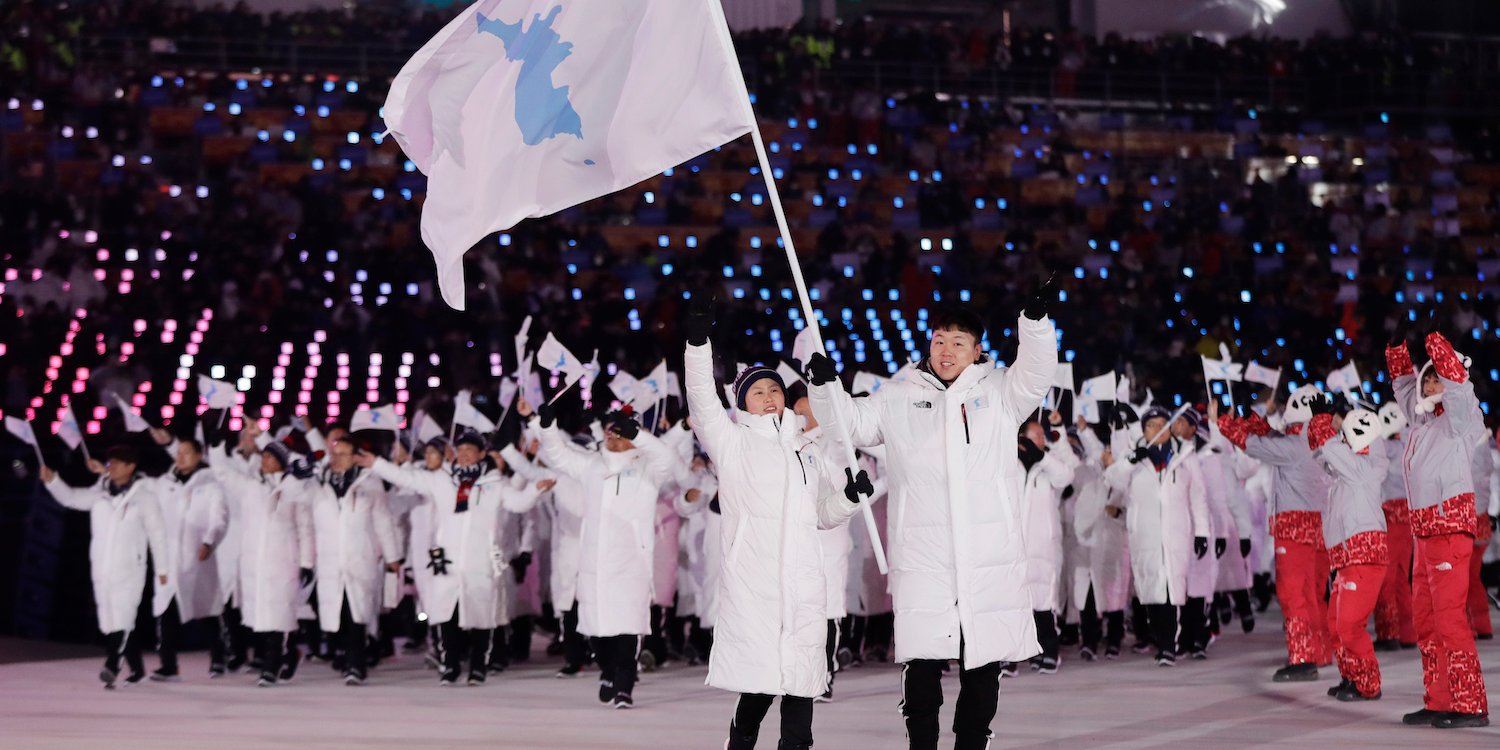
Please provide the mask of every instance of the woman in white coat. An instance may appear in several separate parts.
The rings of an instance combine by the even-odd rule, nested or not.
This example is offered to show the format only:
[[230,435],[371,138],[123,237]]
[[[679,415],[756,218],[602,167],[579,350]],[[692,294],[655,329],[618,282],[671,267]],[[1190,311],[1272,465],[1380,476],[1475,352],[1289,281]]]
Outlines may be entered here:
[[1197,660],[1206,659],[1211,633],[1209,624],[1210,610],[1218,584],[1220,559],[1228,550],[1228,537],[1232,535],[1233,523],[1229,515],[1226,476],[1232,472],[1230,461],[1232,454],[1220,454],[1208,445],[1203,432],[1203,418],[1191,405],[1170,426],[1174,446],[1190,446],[1203,483],[1203,495],[1208,511],[1208,531],[1207,542],[1210,548],[1206,554],[1190,558],[1187,592],[1188,599],[1182,610],[1179,650]]
[[507,551],[501,546],[501,525],[507,512],[524,513],[533,507],[538,493],[532,485],[517,487],[500,473],[504,462],[497,452],[491,456],[497,463],[485,461],[485,440],[477,433],[467,429],[455,439],[454,463],[445,470],[431,471],[416,465],[400,466],[362,451],[354,462],[392,484],[423,494],[423,505],[432,508],[430,546],[425,564],[433,571],[426,606],[430,625],[435,628],[438,655],[441,665],[440,686],[457,686],[467,656],[470,686],[484,685],[488,673],[495,629],[501,624],[501,610],[505,602],[502,576],[509,575]]
[[1106,480],[1120,492],[1126,515],[1132,573],[1137,597],[1146,608],[1149,631],[1155,646],[1157,666],[1175,666],[1178,615],[1177,608],[1186,604],[1190,560],[1207,555],[1211,530],[1202,477],[1194,455],[1194,445],[1171,438],[1167,425],[1171,415],[1162,407],[1151,407],[1142,420],[1144,432],[1128,460],[1116,460],[1106,471]]
[[754,748],[761,724],[775,696],[782,697],[780,749],[812,747],[812,699],[823,694],[827,686],[827,588],[818,530],[842,526],[857,510],[857,486],[869,483],[867,475],[849,476],[842,494],[835,479],[838,468],[802,431],[800,421],[786,406],[784,386],[775,370],[760,366],[747,367],[734,381],[736,420],[731,422],[719,399],[708,336],[712,325],[711,308],[702,300],[694,303],[683,325],[688,342],[685,354],[685,387],[695,433],[718,469],[720,505],[726,549],[720,595],[723,600],[706,684],[741,694],[730,729],[729,750]]
[[[535,410],[523,399],[518,404],[518,412],[529,419],[535,417],[541,430],[542,458],[553,470],[577,480],[584,488],[582,506],[567,509],[583,518],[578,585],[579,631],[593,639],[593,649],[601,670],[599,700],[618,709],[632,708],[641,637],[651,632],[650,617],[653,580],[654,530],[658,498],[663,484],[673,479],[675,455],[657,438],[642,430],[631,415],[619,411],[606,417],[605,450],[589,457],[573,451],[554,423],[555,416],[546,404]],[[559,502],[572,501],[564,495],[554,495]]]
[[1072,589],[1074,606],[1081,612],[1082,658],[1091,662],[1102,651],[1104,657],[1111,660],[1119,657],[1124,637],[1125,609],[1129,606],[1131,581],[1127,526],[1119,498],[1124,493],[1111,487],[1104,477],[1104,472],[1113,462],[1113,456],[1086,421],[1079,419],[1078,432],[1084,451],[1084,462],[1075,472],[1075,497],[1073,530],[1085,561]]
[[384,482],[354,464],[354,446],[346,436],[329,444],[328,465],[316,482],[309,482],[308,495],[315,532],[316,572],[320,627],[331,639],[337,634],[340,645],[344,682],[350,686],[362,684],[367,676],[367,635],[378,621],[383,597],[386,570],[399,571],[404,562]]
[[[173,470],[154,481],[165,529],[167,549],[163,569],[171,572],[166,583],[156,582],[153,594],[153,613],[158,623],[158,652],[162,665],[152,676],[153,680],[174,681],[178,679],[177,647],[183,626],[208,618],[214,618],[216,635],[224,606],[217,561],[212,558],[228,533],[229,512],[221,486],[203,462],[202,446],[195,439],[176,442]],[[227,657],[224,638],[210,638],[210,677],[225,675]]]
[[[111,449],[104,470],[105,476],[89,488],[74,488],[61,481],[53,470],[43,465],[40,472],[46,488],[62,507],[90,513],[90,567],[99,628],[106,638],[107,657],[100,678],[107,689],[114,689],[123,657],[131,672],[123,683],[133,686],[146,678],[135,625],[146,582],[148,552],[154,560],[167,560],[167,543],[160,511],[152,483],[136,475],[137,459],[133,450],[124,447]],[[164,568],[157,578],[159,584],[169,583],[172,575]]]
[[283,663],[289,649],[289,638],[296,630],[301,587],[313,579],[314,547],[312,523],[306,500],[306,481],[287,471],[291,464],[291,452],[284,442],[276,441],[264,445],[257,476],[248,476],[232,466],[234,460],[222,444],[214,453],[209,467],[226,492],[238,498],[242,525],[240,571],[241,608],[244,624],[256,635],[258,655],[262,665],[258,686],[269,687],[291,677],[300,655],[295,646],[290,646],[289,659]]
[[[574,479],[550,470],[538,454],[532,459],[512,446],[505,446],[501,454],[515,472],[544,489],[537,507],[548,514],[551,533],[548,540],[550,559],[547,582],[555,615],[561,620],[561,634],[564,662],[556,677],[571,678],[579,674],[588,658],[587,645],[578,631],[577,587],[581,532],[583,519],[575,510],[583,506],[583,485]],[[597,452],[574,442],[564,448],[590,457]],[[539,440],[534,439],[527,453],[536,455],[540,448]]]
[[[1021,428],[1018,440],[1018,454],[1026,474],[1021,496],[1023,521],[1026,536],[1027,568],[1026,578],[1041,654],[1031,660],[1032,669],[1043,674],[1055,674],[1060,664],[1060,647],[1056,613],[1060,606],[1061,577],[1063,560],[1063,527],[1060,513],[1063,491],[1072,481],[1079,462],[1066,438],[1048,441],[1045,429],[1036,421],[1028,420]],[[1002,674],[1015,675],[1014,663],[1007,664]]]

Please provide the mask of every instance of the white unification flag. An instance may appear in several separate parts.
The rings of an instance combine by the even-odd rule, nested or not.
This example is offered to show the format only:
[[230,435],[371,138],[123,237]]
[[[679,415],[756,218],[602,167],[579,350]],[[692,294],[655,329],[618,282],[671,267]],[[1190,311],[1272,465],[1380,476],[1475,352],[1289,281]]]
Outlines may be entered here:
[[1220,344],[1221,358],[1216,360],[1201,356],[1205,381],[1211,381],[1215,380],[1222,381],[1239,382],[1243,380],[1243,374],[1244,366],[1233,362],[1226,345]]
[[635,391],[634,403],[642,409],[648,408],[650,404],[668,397],[668,371],[665,359],[649,374],[638,381]]
[[142,417],[133,410],[125,400],[118,395],[114,395],[114,400],[118,409],[121,413],[124,420],[127,431],[134,433],[144,432],[150,430],[150,424]]
[[1280,368],[1273,369],[1262,366],[1252,360],[1245,371],[1243,378],[1247,381],[1262,384],[1274,389],[1279,385],[1282,372]]
[[455,425],[464,425],[472,427],[482,433],[493,432],[496,428],[493,422],[472,405],[470,391],[462,390],[455,398],[455,411],[453,420]]
[[519,391],[519,385],[513,378],[505,378],[501,380],[498,393],[498,402],[502,409],[509,409]]
[[514,338],[517,361],[523,371],[527,369],[523,364],[527,359],[527,346],[529,338],[529,332],[532,321],[532,317],[528,315],[524,320],[517,334]]
[[1076,395],[1077,407],[1078,411],[1087,421],[1096,423],[1100,421],[1100,414],[1098,406],[1101,401],[1109,401],[1118,400],[1117,391],[1116,373],[1111,371],[1106,373],[1083,381]]
[[1355,391],[1361,390],[1361,380],[1354,363],[1352,361],[1343,367],[1337,369],[1327,376],[1326,383],[1328,390],[1336,392]]
[[598,359],[598,351],[596,348],[593,353],[591,361],[584,366],[587,374],[588,382],[591,385],[597,382],[602,369]]
[[872,395],[881,389],[889,380],[876,374],[864,371],[854,373],[852,385],[852,394],[864,393]]
[[680,380],[676,372],[668,371],[666,376],[667,384],[666,396],[675,398],[683,399],[683,393]]
[[784,362],[778,362],[776,369],[777,373],[782,379],[784,384],[788,387],[796,383],[802,382],[802,379],[791,366]]
[[523,395],[532,406],[540,405],[546,401],[540,375],[529,368],[525,374],[524,384],[522,388]]
[[541,366],[550,371],[561,371],[564,375],[567,385],[576,382],[586,374],[587,367],[549,332],[537,353],[537,361]]
[[356,411],[351,420],[350,431],[355,432],[363,430],[374,430],[395,432],[399,431],[400,418],[393,403],[371,409],[364,409]]
[[1053,387],[1069,391],[1075,391],[1075,380],[1073,363],[1059,363],[1056,370],[1054,377]]
[[198,379],[198,386],[201,400],[211,409],[227,409],[233,407],[237,400],[237,392],[234,385],[223,381],[215,380],[201,374]]
[[4,419],[6,430],[21,441],[27,443],[35,448],[39,446],[38,442],[33,429],[30,423],[17,417],[7,415]]
[[809,324],[798,333],[794,340],[792,358],[805,370],[809,363],[811,354],[820,352],[813,326]]
[[1130,398],[1131,390],[1131,382],[1129,376],[1120,376],[1115,391],[1116,395],[1115,400],[1122,403],[1131,404]]
[[613,377],[609,385],[611,392],[622,402],[632,402],[639,391],[639,381],[633,376],[620,369]]
[[71,403],[63,411],[62,418],[58,430],[58,437],[71,449],[76,449],[83,441],[83,429],[77,418]]
[[384,108],[385,123],[406,154],[430,180],[421,220],[421,236],[435,256],[443,298],[454,308],[464,309],[462,255],[487,234],[511,227],[523,218],[544,216],[627,187],[746,134],[754,126],[749,101],[719,3],[700,0],[479,0],[449,23],[408,61],[391,84]]
[[442,429],[432,417],[423,411],[419,411],[412,417],[418,443],[425,444],[436,438],[443,437],[444,433]]

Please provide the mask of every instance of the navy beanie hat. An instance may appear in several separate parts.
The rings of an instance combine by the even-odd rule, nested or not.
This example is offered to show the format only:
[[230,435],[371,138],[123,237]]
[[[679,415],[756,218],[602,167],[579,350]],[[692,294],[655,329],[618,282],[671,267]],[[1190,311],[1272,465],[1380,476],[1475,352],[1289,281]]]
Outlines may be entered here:
[[785,384],[782,378],[775,369],[769,368],[762,365],[749,366],[737,376],[734,383],[735,405],[740,410],[746,410],[746,396],[753,384],[762,379],[770,379],[785,391]]

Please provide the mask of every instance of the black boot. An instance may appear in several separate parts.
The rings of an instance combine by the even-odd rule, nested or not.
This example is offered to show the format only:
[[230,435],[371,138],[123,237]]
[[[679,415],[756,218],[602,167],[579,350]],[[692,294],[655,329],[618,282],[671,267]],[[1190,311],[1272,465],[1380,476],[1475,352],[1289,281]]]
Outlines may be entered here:
[[1277,671],[1273,676],[1273,682],[1292,682],[1315,681],[1318,676],[1318,668],[1316,664],[1310,663],[1301,663],[1287,666]]
[[1487,714],[1471,714],[1455,712],[1443,712],[1433,720],[1432,725],[1437,728],[1480,728],[1489,726],[1489,720]]

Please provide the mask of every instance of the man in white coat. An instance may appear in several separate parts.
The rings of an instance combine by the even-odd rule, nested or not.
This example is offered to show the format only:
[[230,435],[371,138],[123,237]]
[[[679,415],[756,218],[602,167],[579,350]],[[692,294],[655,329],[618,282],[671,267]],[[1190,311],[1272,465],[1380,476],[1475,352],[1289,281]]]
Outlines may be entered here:
[[1104,479],[1104,470],[1113,460],[1113,452],[1104,446],[1091,425],[1079,418],[1078,431],[1085,456],[1084,462],[1075,472],[1074,532],[1086,563],[1072,583],[1073,604],[1081,614],[1082,647],[1079,654],[1086,662],[1095,660],[1102,650],[1103,657],[1110,660],[1120,657],[1125,631],[1125,610],[1130,604],[1130,562],[1127,544],[1128,534],[1120,497],[1123,493],[1110,486]]
[[313,581],[314,546],[311,516],[306,505],[306,481],[288,470],[292,465],[292,454],[285,442],[266,442],[260,454],[260,469],[253,477],[236,468],[227,450],[222,444],[213,456],[209,467],[226,492],[238,498],[243,526],[241,538],[240,589],[244,624],[255,634],[257,653],[262,666],[258,686],[272,687],[291,678],[301,654],[290,640],[297,629],[297,611],[302,602],[301,589]]
[[[114,689],[119,676],[122,657],[130,671],[123,684],[135,685],[146,679],[138,634],[134,627],[146,583],[148,552],[154,561],[167,561],[167,541],[153,484],[136,474],[138,461],[135,452],[126,446],[110,449],[101,480],[89,488],[74,488],[61,481],[53,470],[43,465],[40,472],[44,484],[57,502],[66,508],[90,513],[90,567],[99,628],[106,638],[107,657],[100,678],[106,689]],[[159,571],[156,582],[166,585],[172,577],[164,565]]]
[[[228,533],[229,513],[221,486],[204,464],[201,444],[194,440],[177,441],[173,470],[154,480],[166,536],[166,558],[160,564],[169,575],[166,583],[157,582],[153,594],[153,611],[158,623],[158,652],[162,666],[150,676],[157,681],[176,681],[179,677],[177,649],[183,627],[212,617],[216,636],[224,604],[217,561],[211,558]],[[210,677],[221,677],[226,671],[226,650],[223,638],[210,639]]]
[[1046,310],[1047,291],[1027,305],[1017,324],[1019,348],[1015,364],[1001,372],[979,350],[985,329],[976,315],[962,310],[934,316],[929,352],[910,379],[888,383],[868,398],[853,399],[839,386],[832,361],[820,353],[812,355],[808,370],[814,411],[826,429],[846,429],[856,447],[885,444],[888,457],[890,585],[895,608],[896,661],[904,662],[902,707],[911,749],[936,748],[940,732],[941,678],[949,660],[961,659],[960,690],[954,721],[958,749],[987,747],[998,702],[1000,662],[1027,660],[1039,652],[1030,597],[1025,584],[1026,552],[1020,505],[1024,472],[1018,459],[1017,430],[1051,387],[1057,365],[1057,336]]
[[[841,621],[848,615],[847,595],[850,561],[853,544],[849,524],[842,524],[834,528],[818,530],[818,538],[822,551],[826,584],[826,613],[828,628],[826,651],[829,674],[827,690],[815,700],[819,702],[831,702],[833,684],[839,670],[838,653],[841,647],[840,640]],[[819,443],[826,435],[817,422],[808,397],[802,397],[795,402],[793,410],[803,421],[804,437]],[[870,500],[879,495],[878,490]]]
[[427,564],[433,572],[426,606],[430,624],[435,628],[441,669],[440,686],[456,686],[467,656],[470,686],[485,684],[493,646],[493,632],[500,624],[501,608],[504,603],[502,577],[510,574],[506,552],[501,545],[501,524],[506,512],[525,513],[535,504],[536,491],[511,485],[494,463],[485,460],[485,439],[473,430],[466,430],[455,439],[454,463],[446,470],[431,471],[413,464],[402,467],[363,451],[355,459],[355,463],[394,485],[420,492],[433,511],[431,541]]
[[[571,477],[584,486],[582,506],[568,509],[583,518],[578,584],[579,632],[592,638],[592,647],[601,671],[599,701],[621,710],[632,708],[641,638],[651,632],[650,624],[656,508],[661,486],[676,476],[675,455],[657,438],[642,430],[633,416],[619,411],[606,416],[605,450],[590,456],[574,452],[554,423],[556,417],[545,403],[535,410],[524,399],[518,403],[518,412],[529,419],[535,418],[541,430],[542,458],[555,472]],[[559,502],[569,502],[566,495],[554,494]]]
[[345,685],[362,685],[367,676],[369,632],[378,621],[384,590],[384,571],[399,571],[404,563],[384,482],[355,464],[354,446],[348,437],[339,437],[329,444],[328,464],[316,482],[309,482],[308,493],[315,534],[316,571],[320,628],[332,640],[337,635]]
[[[1060,608],[1061,579],[1064,547],[1061,508],[1063,490],[1072,482],[1079,461],[1066,437],[1048,441],[1047,430],[1037,421],[1028,420],[1023,426],[1018,442],[1018,455],[1026,472],[1021,505],[1027,552],[1027,584],[1030,594],[1041,654],[1032,659],[1032,669],[1043,674],[1055,674],[1061,665],[1057,612]],[[1014,677],[1014,664],[1006,664],[1005,673]]]

